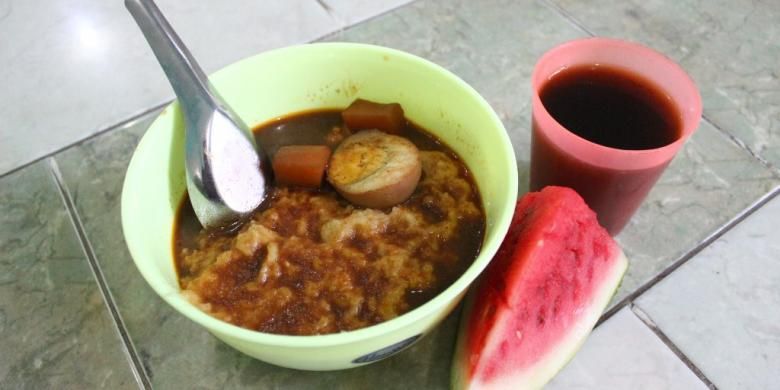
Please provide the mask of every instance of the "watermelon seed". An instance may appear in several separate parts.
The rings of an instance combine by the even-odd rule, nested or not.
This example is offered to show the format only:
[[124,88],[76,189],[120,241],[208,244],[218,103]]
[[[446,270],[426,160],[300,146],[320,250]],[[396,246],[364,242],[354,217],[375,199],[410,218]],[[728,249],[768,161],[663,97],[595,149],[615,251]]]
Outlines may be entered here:
[[515,336],[516,336],[518,340],[522,340],[523,336],[522,332],[520,330],[516,330],[515,332]]
[[545,321],[545,317],[544,308],[540,308],[537,319],[537,327],[540,328],[544,327]]

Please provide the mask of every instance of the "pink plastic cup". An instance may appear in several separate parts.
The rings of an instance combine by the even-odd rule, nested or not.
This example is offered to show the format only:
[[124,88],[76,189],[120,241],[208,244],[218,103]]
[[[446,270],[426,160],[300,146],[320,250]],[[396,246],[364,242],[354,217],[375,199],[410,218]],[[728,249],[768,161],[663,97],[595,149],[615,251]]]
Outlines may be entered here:
[[[614,236],[622,230],[660,176],[682,146],[699,125],[702,108],[699,92],[691,79],[680,66],[658,52],[640,45],[619,40],[600,38],[589,38],[569,42],[556,47],[544,54],[535,67],[532,77],[532,138],[530,180],[530,191],[536,191],[548,185],[566,186],[575,189],[598,215],[599,222]],[[546,83],[558,72],[569,66],[601,64],[624,69],[647,79],[666,93],[681,115],[682,128],[679,137],[674,142],[658,148],[641,150],[625,150],[604,146],[587,140],[567,130],[550,115],[541,101],[540,92]]]

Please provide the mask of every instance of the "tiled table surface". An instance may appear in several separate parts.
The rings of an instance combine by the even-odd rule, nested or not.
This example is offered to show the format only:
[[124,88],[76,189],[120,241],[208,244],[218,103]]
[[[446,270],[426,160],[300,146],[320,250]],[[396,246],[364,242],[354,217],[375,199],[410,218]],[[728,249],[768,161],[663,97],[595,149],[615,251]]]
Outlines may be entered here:
[[[120,0],[27,1],[23,0],[0,0],[0,84],[0,116],[3,120],[0,126],[0,174],[40,158],[170,100],[173,96],[169,86],[142,35]],[[234,0],[203,3],[177,0],[157,0],[158,4],[208,73],[231,63],[264,50],[310,41],[409,2],[409,0]],[[31,136],[36,137],[36,142],[28,142]]]
[[[595,34],[633,39],[660,50],[682,64],[698,83],[705,103],[704,119],[698,131],[671,165],[619,239],[632,263],[607,315],[580,352],[548,387],[555,389],[661,389],[670,388],[773,389],[780,378],[780,252],[780,199],[771,199],[780,189],[780,84],[778,80],[780,8],[774,2],[629,0],[618,5],[605,1],[456,1],[370,2],[331,0],[303,2],[209,3],[211,8],[164,0],[160,5],[209,70],[267,48],[309,40],[335,30],[325,39],[374,43],[401,49],[432,60],[455,72],[480,91],[501,115],[516,149],[522,193],[526,190],[529,149],[529,77],[535,60],[546,50],[566,40]],[[395,388],[446,388],[458,313],[411,348],[385,361],[349,371],[318,373],[281,369],[243,356],[168,307],[149,288],[134,267],[122,237],[119,215],[121,184],[131,153],[156,113],[154,108],[172,95],[121,4],[85,0],[58,3],[43,12],[40,3],[0,1],[0,37],[12,32],[29,39],[2,40],[0,80],[7,88],[0,92],[0,183],[0,388]],[[81,40],[104,48],[82,59],[67,38],[55,33],[72,25],[83,30]],[[53,155],[47,154],[104,128],[108,130]],[[114,35],[91,37],[90,32],[109,22]],[[92,25],[71,17],[75,11],[90,15]],[[400,5],[397,9],[345,29],[349,25]],[[30,34],[46,22],[54,27]],[[57,67],[46,61],[62,58]]]

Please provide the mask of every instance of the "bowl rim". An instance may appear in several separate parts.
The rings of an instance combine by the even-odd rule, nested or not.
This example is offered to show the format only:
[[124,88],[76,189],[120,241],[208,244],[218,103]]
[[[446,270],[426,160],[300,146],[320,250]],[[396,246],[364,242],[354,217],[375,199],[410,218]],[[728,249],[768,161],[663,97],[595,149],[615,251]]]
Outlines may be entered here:
[[[128,202],[128,179],[135,166],[140,164],[136,153],[150,138],[145,134],[136,148],[127,169],[123,185],[121,204],[121,218],[124,237],[134,263],[146,281],[158,295],[177,311],[213,332],[252,343],[293,348],[323,347],[348,344],[379,337],[397,331],[434,313],[440,308],[457,299],[483,271],[497,251],[507,232],[512,218],[518,189],[517,167],[515,153],[506,129],[496,113],[486,100],[472,87],[447,69],[428,60],[400,50],[370,44],[339,42],[324,42],[293,45],[256,54],[230,64],[211,74],[210,77],[231,72],[240,63],[263,56],[282,55],[291,52],[316,49],[339,50],[361,50],[394,56],[438,73],[473,97],[480,110],[488,114],[492,127],[499,130],[500,152],[507,156],[509,173],[503,194],[507,200],[503,211],[493,223],[496,234],[494,240],[484,242],[476,259],[457,279],[441,292],[420,306],[393,319],[355,330],[319,335],[287,335],[266,333],[245,328],[217,319],[188,302],[181,294],[181,289],[177,288],[178,294],[170,294],[170,287],[154,274],[149,267],[141,267],[136,259],[141,256],[140,249],[128,239],[128,221],[132,214]],[[149,125],[149,130],[153,129],[159,121],[159,116]],[[160,112],[176,104],[176,99]]]

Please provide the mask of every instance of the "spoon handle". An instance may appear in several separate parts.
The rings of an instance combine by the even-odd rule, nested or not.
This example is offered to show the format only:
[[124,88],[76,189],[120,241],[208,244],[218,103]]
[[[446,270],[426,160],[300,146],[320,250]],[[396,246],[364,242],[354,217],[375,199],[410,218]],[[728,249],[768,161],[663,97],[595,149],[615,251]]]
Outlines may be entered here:
[[156,5],[152,0],[125,0],[125,5],[136,21],[168,78],[182,106],[185,116],[189,117],[193,110],[201,110],[218,109],[220,105],[211,85],[206,75]]
[[199,220],[205,227],[221,227],[250,213],[260,205],[266,197],[271,168],[266,155],[256,144],[254,138],[245,123],[229,107],[209,81],[206,75],[152,0],[125,0],[125,5],[136,21],[168,78],[176,94],[185,122],[185,162],[187,185],[190,201]]

